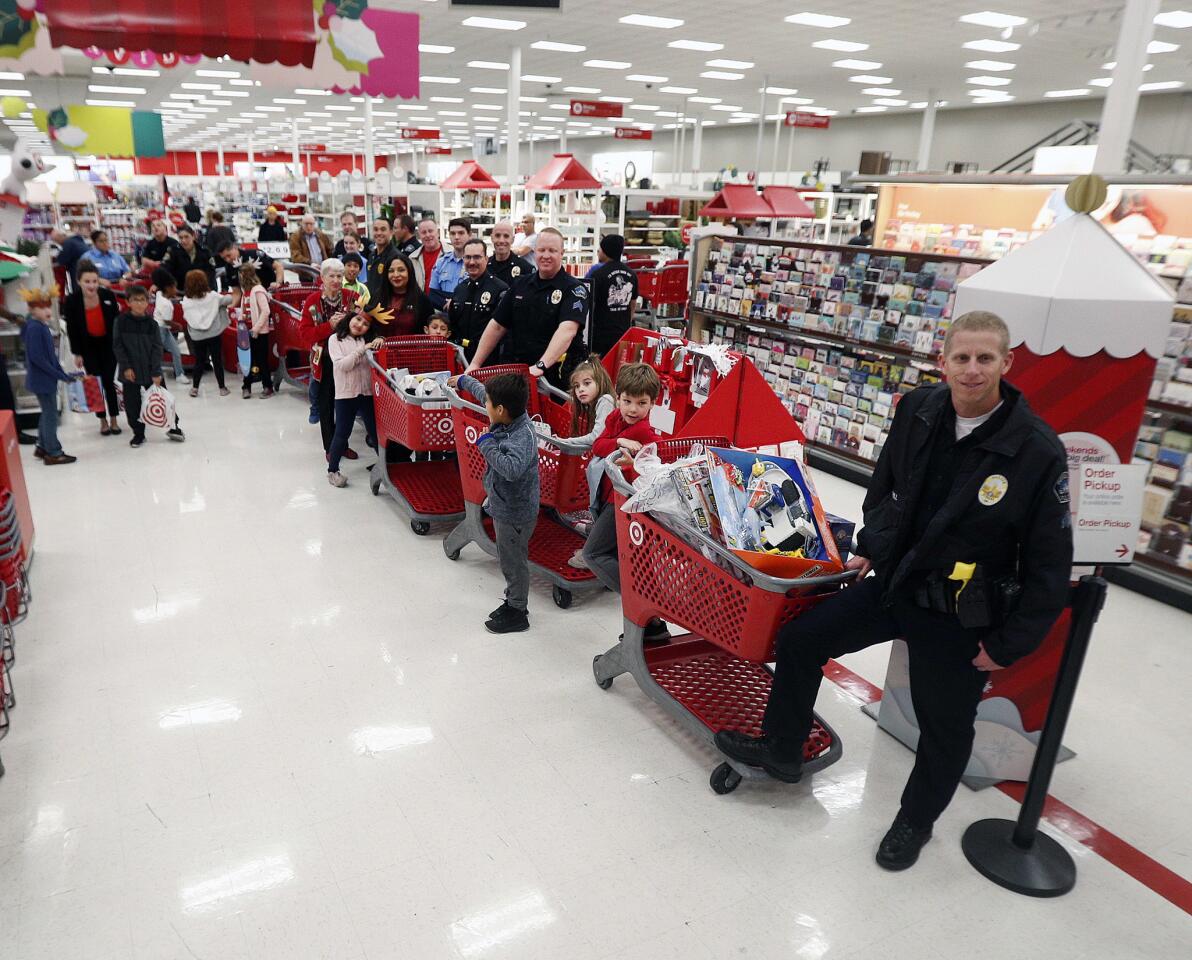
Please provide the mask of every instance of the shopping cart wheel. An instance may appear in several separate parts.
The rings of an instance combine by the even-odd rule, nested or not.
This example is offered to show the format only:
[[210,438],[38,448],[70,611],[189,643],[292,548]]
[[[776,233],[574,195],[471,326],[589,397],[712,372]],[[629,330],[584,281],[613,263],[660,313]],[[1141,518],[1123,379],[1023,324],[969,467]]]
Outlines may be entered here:
[[412,530],[416,535],[423,536],[427,535],[430,530],[430,524],[422,521],[411,521],[410,525]]
[[446,554],[449,560],[453,561],[457,561],[460,557],[461,551],[458,549],[452,552],[449,552]]
[[603,656],[598,655],[593,658],[593,670],[596,684],[603,690],[607,690],[612,687],[614,678],[601,678],[598,671],[598,665]]
[[382,478],[380,471],[374,471],[373,475],[370,479],[370,490],[375,497],[379,494]]
[[552,596],[556,605],[562,609],[567,609],[572,605],[573,596],[570,591],[556,585],[552,587]]
[[710,786],[715,793],[721,795],[733,792],[739,785],[742,779],[741,775],[726,762],[717,766],[712,772],[710,779]]

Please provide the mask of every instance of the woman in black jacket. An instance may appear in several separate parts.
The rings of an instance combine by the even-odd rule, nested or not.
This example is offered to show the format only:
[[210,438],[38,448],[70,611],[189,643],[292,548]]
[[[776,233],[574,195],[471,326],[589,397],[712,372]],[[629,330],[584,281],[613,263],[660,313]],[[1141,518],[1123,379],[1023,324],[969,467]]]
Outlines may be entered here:
[[117,419],[119,408],[115,379],[116,375],[116,360],[113,348],[113,336],[115,320],[120,310],[115,296],[109,289],[101,287],[98,271],[88,259],[84,258],[78,263],[75,290],[64,301],[64,316],[69,343],[77,367],[100,378],[105,397],[108,417],[102,412],[97,413],[101,435],[118,434],[122,432]]

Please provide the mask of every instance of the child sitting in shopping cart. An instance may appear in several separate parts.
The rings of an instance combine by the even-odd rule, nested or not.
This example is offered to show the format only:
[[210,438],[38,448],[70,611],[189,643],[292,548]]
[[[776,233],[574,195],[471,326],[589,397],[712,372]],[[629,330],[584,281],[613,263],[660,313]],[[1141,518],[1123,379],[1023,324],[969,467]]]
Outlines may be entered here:
[[[577,365],[571,375],[569,385],[571,416],[570,442],[590,449],[593,443],[603,432],[606,420],[615,408],[614,389],[611,379],[597,356],[593,356]],[[581,547],[568,561],[570,566],[577,569],[588,569]]]
[[[602,431],[592,444],[592,458],[587,468],[593,524],[581,555],[596,578],[610,590],[620,593],[619,561],[615,510],[611,482],[604,472],[605,463],[628,465],[644,445],[660,440],[650,423],[650,413],[661,392],[660,380],[655,370],[646,364],[634,363],[621,366],[616,381],[617,406],[605,419]],[[665,623],[653,617],[645,628],[645,642],[664,642],[669,636]]]
[[540,491],[537,438],[526,411],[529,398],[529,387],[524,377],[513,373],[494,376],[485,384],[468,375],[458,377],[449,382],[486,405],[491,429],[478,437],[475,444],[486,464],[483,482],[487,497],[487,511],[493,520],[498,559],[506,582],[505,599],[484,624],[488,632],[501,634],[528,630],[529,542],[538,518]]

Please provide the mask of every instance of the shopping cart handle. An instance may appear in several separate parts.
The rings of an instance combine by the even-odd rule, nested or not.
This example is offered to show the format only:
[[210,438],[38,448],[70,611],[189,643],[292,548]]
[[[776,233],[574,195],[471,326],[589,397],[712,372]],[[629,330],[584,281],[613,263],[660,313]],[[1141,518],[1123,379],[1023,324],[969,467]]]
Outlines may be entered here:
[[271,305],[279,307],[293,317],[300,319],[302,311],[280,300],[275,299],[271,297],[269,300]]
[[466,409],[487,416],[487,408],[465,398],[457,389],[449,385],[445,386],[445,388],[450,405],[453,409]]

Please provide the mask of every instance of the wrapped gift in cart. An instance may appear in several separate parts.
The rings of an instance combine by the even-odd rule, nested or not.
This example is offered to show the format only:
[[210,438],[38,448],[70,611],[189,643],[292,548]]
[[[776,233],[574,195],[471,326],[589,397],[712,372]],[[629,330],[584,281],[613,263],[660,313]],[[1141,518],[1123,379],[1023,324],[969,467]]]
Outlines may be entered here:
[[309,358],[309,347],[303,343],[299,331],[303,305],[308,297],[322,288],[318,285],[292,284],[283,286],[271,292],[270,296],[273,318],[272,350],[277,360],[277,371],[274,378],[275,390],[283,381],[302,390],[306,390],[310,381]]
[[[624,624],[623,638],[607,652],[594,658],[593,669],[597,684],[607,691],[618,674],[630,672],[642,690],[696,737],[711,745],[718,730],[735,729],[758,737],[772,681],[773,642],[780,627],[839,590],[852,573],[841,572],[839,563],[800,562],[797,575],[787,578],[764,572],[746,550],[729,548],[694,522],[644,512],[626,513],[622,508],[635,491],[621,467],[606,463],[606,471],[612,482],[618,529]],[[843,750],[835,732],[817,716],[804,750],[804,771],[812,774],[838,760]],[[790,546],[802,517],[790,521],[789,504],[800,500],[783,482],[775,483],[764,532]],[[687,437],[660,441],[657,452],[662,463],[674,463],[702,447],[727,447],[724,437]],[[714,768],[710,782],[715,793],[729,793],[744,779],[765,779],[763,771],[728,760]],[[644,645],[645,626],[657,616],[686,630],[663,645]],[[775,565],[784,558],[762,554]]]
[[[432,522],[458,522],[464,518],[464,502],[459,469],[455,461],[455,438],[451,411],[445,387],[446,378],[461,373],[465,365],[460,348],[443,340],[424,336],[406,336],[387,339],[383,348],[369,355],[380,456],[369,485],[375,496],[384,488],[408,518],[414,534],[426,535]],[[428,454],[425,458],[415,460],[411,454]]]
[[[603,589],[590,570],[571,567],[567,561],[584,545],[584,539],[562,515],[587,509],[589,496],[584,469],[590,453],[589,448],[572,445],[565,439],[571,427],[566,394],[538,378],[535,386],[525,365],[512,364],[482,368],[471,375],[483,382],[501,373],[517,373],[531,381],[527,411],[533,421],[540,423],[538,450],[541,494],[539,518],[529,544],[529,563],[531,572],[551,583],[554,602],[563,609],[570,607],[575,592]],[[494,558],[496,551],[492,522],[484,513],[485,490],[482,483],[486,464],[474,441],[490,427],[485,408],[449,389],[454,432],[464,503],[464,518],[443,543],[448,559],[457,560],[464,546],[473,541]]]

